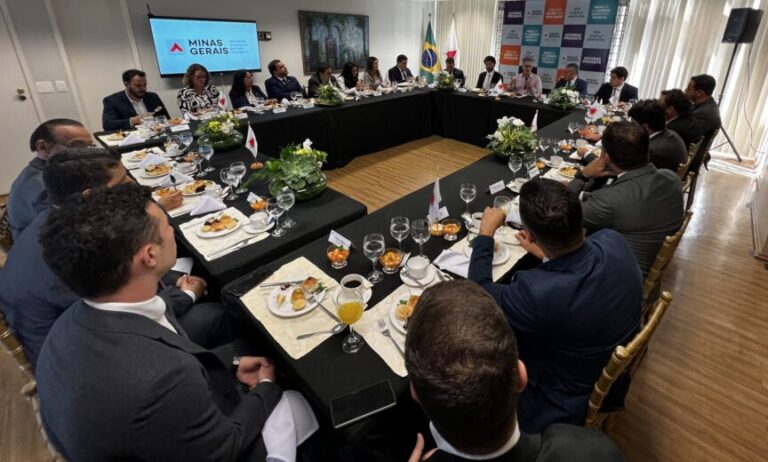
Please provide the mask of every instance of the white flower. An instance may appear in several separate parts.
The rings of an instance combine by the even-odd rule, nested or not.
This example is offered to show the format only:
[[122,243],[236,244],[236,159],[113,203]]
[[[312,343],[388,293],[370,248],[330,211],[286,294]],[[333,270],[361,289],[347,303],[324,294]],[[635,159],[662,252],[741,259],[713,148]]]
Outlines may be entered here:
[[513,117],[512,122],[513,125],[518,127],[523,126],[525,125],[523,121],[519,119]]
[[304,140],[304,141],[302,144],[302,148],[305,149],[309,150],[311,149],[312,141],[308,138]]
[[494,134],[494,137],[497,139],[495,140],[501,141],[503,140],[503,136],[500,131],[496,131]]

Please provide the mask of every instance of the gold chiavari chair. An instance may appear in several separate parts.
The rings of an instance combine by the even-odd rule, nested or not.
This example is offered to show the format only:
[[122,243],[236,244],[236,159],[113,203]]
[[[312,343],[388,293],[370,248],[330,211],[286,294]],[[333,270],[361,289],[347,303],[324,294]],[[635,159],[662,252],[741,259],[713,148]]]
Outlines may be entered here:
[[693,198],[692,189],[695,188],[697,173],[690,171],[686,176],[682,183],[682,190],[685,200],[685,209],[686,213],[691,209],[693,202]]
[[685,161],[678,166],[677,173],[682,182],[686,177],[693,160],[696,154],[699,150],[704,142],[704,136],[700,136],[693,142],[689,145]]
[[687,211],[681,226],[675,234],[666,237],[658,253],[653,265],[645,278],[643,290],[643,318],[645,319],[648,314],[648,308],[650,303],[653,299],[654,292],[658,292],[658,290],[663,272],[670,263],[681,240],[692,218],[693,212]]
[[7,204],[0,204],[0,247],[5,253],[9,252],[13,244],[13,238],[11,234],[8,219],[7,208]]
[[595,385],[589,400],[585,422],[585,426],[592,428],[603,429],[609,418],[616,412],[601,412],[604,401],[616,381],[633,366],[633,363],[643,356],[649,342],[673,298],[669,292],[662,292],[661,296],[655,303],[648,321],[637,335],[625,346],[620,345],[616,347],[602,373]]

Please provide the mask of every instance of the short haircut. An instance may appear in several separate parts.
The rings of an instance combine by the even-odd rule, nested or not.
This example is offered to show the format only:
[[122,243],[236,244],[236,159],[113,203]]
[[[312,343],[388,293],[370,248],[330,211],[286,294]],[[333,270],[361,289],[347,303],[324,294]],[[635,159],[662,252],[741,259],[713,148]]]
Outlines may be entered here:
[[549,249],[557,250],[571,247],[584,237],[582,209],[576,194],[568,190],[566,186],[555,180],[539,178],[525,183],[520,192],[520,215],[523,226],[535,236],[536,240]]
[[88,148],[68,148],[50,159],[47,163],[43,173],[43,179],[49,198],[54,205],[61,205],[65,199],[73,194],[79,194],[88,189],[98,188],[106,185],[112,177],[112,170],[121,165],[120,156],[104,149]]
[[54,132],[57,127],[64,126],[75,126],[82,127],[83,125],[79,122],[71,119],[62,118],[52,119],[44,122],[35,129],[31,135],[30,138],[29,144],[31,152],[36,152],[36,143],[38,140],[42,140],[50,144],[55,143]]
[[424,291],[409,322],[405,351],[405,363],[412,385],[425,412],[439,433],[453,446],[460,450],[477,453],[489,452],[502,446],[510,436],[516,420],[517,397],[519,388],[518,353],[514,334],[502,311],[489,294],[474,282],[465,280],[440,283]]
[[41,230],[40,241],[46,263],[56,275],[76,293],[83,298],[94,298],[115,293],[129,281],[132,262],[135,254],[143,246],[151,242],[160,242],[157,222],[146,212],[151,200],[151,189],[135,184],[122,184],[109,189],[105,188],[94,189],[89,195],[72,195],[58,208],[53,209]]
[[571,69],[578,75],[579,71],[579,67],[577,64],[573,63],[570,63],[566,65],[566,68],[570,68]]
[[316,75],[318,76],[326,70],[332,68],[329,64],[325,63],[320,63],[322,64],[318,64],[316,71]]
[[661,94],[664,100],[665,106],[673,107],[680,115],[689,113],[691,111],[692,105],[690,100],[681,89],[674,89],[670,90],[663,90]]
[[603,134],[602,141],[604,151],[607,152],[612,162],[623,170],[628,170],[645,166],[649,163],[649,135],[637,122],[617,122],[608,125]]
[[452,57],[448,57],[445,59],[445,63],[448,64],[454,64],[455,62],[454,58]]
[[491,62],[494,64],[496,64],[496,60],[494,56],[488,55],[490,56],[486,56],[483,61],[484,63]]
[[187,88],[192,88],[192,83],[194,76],[197,71],[203,71],[205,74],[205,81],[204,85],[208,85],[210,79],[210,75],[206,67],[202,65],[197,63],[193,63],[188,67],[186,72],[183,78],[183,85]]
[[613,74],[617,76],[617,77],[625,80],[628,76],[628,70],[624,67],[621,66],[611,69],[610,74]]
[[402,54],[401,54],[399,55],[398,55],[396,60],[398,64],[399,63],[405,61],[408,59],[406,55]]
[[663,130],[666,126],[666,120],[664,107],[659,100],[651,99],[645,99],[647,100],[642,100],[633,105],[628,112],[628,116],[640,124],[647,124],[654,133]]
[[281,62],[279,59],[273,59],[273,60],[269,62],[268,67],[270,74],[274,76],[275,72],[276,72],[277,64]]
[[690,77],[693,84],[694,89],[703,91],[706,95],[711,96],[713,93],[716,86],[716,82],[715,78],[711,76],[706,74]]
[[146,77],[146,73],[143,71],[136,69],[131,69],[124,71],[122,75],[122,81],[125,83],[130,83],[135,76],[144,77]]
[[527,62],[533,64],[533,58],[531,56],[527,56],[523,58],[522,63],[526,63]]

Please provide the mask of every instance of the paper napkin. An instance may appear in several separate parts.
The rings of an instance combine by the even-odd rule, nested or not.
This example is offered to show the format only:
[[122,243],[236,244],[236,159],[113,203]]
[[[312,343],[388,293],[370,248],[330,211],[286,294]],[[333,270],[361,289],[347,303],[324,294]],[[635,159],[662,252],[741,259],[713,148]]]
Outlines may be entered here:
[[434,260],[434,264],[438,266],[441,269],[445,270],[462,277],[467,278],[470,260],[470,257],[466,256],[465,254],[448,249],[446,249]]
[[[168,186],[185,184],[194,181],[193,178],[183,173],[174,170],[171,174],[164,178],[160,185],[161,186]],[[172,181],[171,176],[174,176]]]
[[158,154],[150,153],[138,164],[138,168],[142,169],[148,166],[152,165],[156,165],[164,163],[168,160],[157,155]]
[[222,202],[207,195],[204,195],[196,205],[190,212],[190,215],[193,216],[205,214],[215,212],[226,209],[226,205]]
[[119,146],[125,146],[134,144],[143,143],[145,142],[145,140],[137,135],[131,133],[121,141],[118,145]]

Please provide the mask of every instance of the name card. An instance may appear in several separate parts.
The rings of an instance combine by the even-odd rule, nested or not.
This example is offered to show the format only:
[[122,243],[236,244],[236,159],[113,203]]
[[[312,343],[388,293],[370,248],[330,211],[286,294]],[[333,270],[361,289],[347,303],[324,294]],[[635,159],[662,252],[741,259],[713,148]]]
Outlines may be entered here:
[[303,104],[302,107],[304,109],[310,109],[315,107],[314,103],[306,103],[308,104]]
[[180,124],[182,125],[171,126],[170,129],[171,132],[179,132],[186,131],[190,130],[190,126],[187,124]]
[[342,246],[348,249],[352,247],[351,241],[338,233],[336,231],[332,230],[329,237],[329,242],[337,246]]
[[241,119],[248,119],[248,113],[246,112],[242,112],[237,114],[236,113],[236,118]]
[[489,191],[491,195],[497,194],[497,193],[505,189],[505,184],[503,180],[497,181],[499,182],[494,183],[489,186]]
[[540,170],[537,168],[533,168],[529,170],[529,175],[530,179],[533,179],[540,175]]
[[275,114],[284,113],[288,110],[284,107],[275,107],[272,112]]
[[449,213],[447,209],[447,206],[446,206],[439,208],[437,220],[442,220],[449,217]]
[[250,204],[251,203],[257,202],[261,200],[261,197],[256,194],[252,192],[250,192],[247,198],[247,200]]

